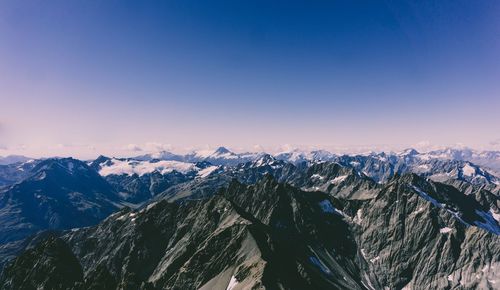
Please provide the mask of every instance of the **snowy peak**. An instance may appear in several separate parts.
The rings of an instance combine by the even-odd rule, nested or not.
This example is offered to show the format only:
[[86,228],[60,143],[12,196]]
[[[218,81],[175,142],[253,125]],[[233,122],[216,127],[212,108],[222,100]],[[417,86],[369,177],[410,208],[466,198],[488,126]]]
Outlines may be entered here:
[[311,155],[307,152],[302,151],[298,150],[292,150],[294,151],[283,152],[276,155],[275,154],[276,159],[286,161],[294,164],[298,164],[303,162],[312,161]]
[[224,147],[220,147],[213,151],[213,153],[208,156],[207,156],[206,160],[221,159],[238,159],[239,157],[239,155],[234,153],[226,148]]
[[93,169],[98,172],[101,168],[101,165],[111,162],[111,158],[101,155],[99,157],[92,161],[88,162],[88,165]]
[[263,154],[260,158],[256,160],[252,163],[252,167],[261,167],[263,166],[274,165],[277,161],[278,160],[269,154]]
[[421,154],[418,151],[412,148],[408,148],[410,149],[406,149],[400,153],[398,154],[401,156],[415,156]]

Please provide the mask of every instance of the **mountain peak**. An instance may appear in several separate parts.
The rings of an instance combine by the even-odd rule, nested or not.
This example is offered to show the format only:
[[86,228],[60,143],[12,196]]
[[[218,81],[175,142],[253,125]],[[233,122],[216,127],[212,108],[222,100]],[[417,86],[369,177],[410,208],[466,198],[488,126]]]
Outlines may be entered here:
[[418,152],[418,151],[412,148],[407,148],[409,149],[405,149],[402,153],[401,151],[400,155],[411,156],[415,156],[421,153]]
[[230,154],[232,154],[232,152],[225,147],[221,146],[222,147],[218,147],[214,152],[215,155]]
[[263,154],[260,158],[253,162],[253,166],[255,167],[259,167],[272,164],[276,161],[278,161],[274,157],[268,154]]

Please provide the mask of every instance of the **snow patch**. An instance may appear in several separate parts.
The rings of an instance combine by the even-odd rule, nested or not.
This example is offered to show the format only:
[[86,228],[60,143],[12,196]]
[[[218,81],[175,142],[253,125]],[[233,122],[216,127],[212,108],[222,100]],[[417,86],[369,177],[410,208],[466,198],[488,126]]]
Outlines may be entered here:
[[462,171],[463,175],[467,176],[471,176],[475,175],[476,171],[474,167],[473,167],[469,164],[468,163],[466,164],[462,167]]
[[440,229],[440,233],[447,233],[451,231],[452,231],[452,229],[448,227],[445,227]]
[[335,184],[340,183],[345,180],[348,176],[349,175],[342,175],[344,176],[339,176],[330,181],[330,183]]
[[235,276],[232,276],[230,281],[226,289],[227,290],[232,290],[238,283],[238,281]]
[[419,188],[415,186],[412,185],[412,187],[421,197],[430,202],[436,206],[441,208],[442,207],[440,203],[438,201],[431,197],[426,193]]
[[181,173],[187,173],[198,169],[193,163],[189,163],[177,161],[162,161],[154,162],[146,161],[126,160],[112,159],[111,162],[102,163],[100,168],[99,174],[103,176],[114,175],[124,175],[122,174],[131,175],[136,174],[140,176],[157,171],[163,174],[169,173],[175,170]]
[[198,176],[201,178],[204,178],[208,176],[213,172],[219,168],[218,166],[210,166],[206,168],[201,170],[198,172]]
[[491,209],[489,211],[492,216],[496,221],[500,223],[500,214],[496,213]]
[[414,215],[420,213],[424,211],[426,209],[422,206],[420,207],[415,211],[411,213],[414,214]]
[[356,213],[356,215],[353,221],[357,224],[360,224],[362,221],[362,211],[363,210],[359,209],[358,210]]
[[350,164],[351,166],[355,167],[360,165],[360,162],[355,161],[351,161]]
[[125,220],[128,216],[128,214],[125,214],[120,216],[115,220],[120,220],[121,221]]
[[316,179],[323,180],[324,178],[324,177],[318,174],[313,174],[311,177],[311,179]]
[[158,202],[154,202],[148,205],[147,206],[145,209],[145,211],[148,211],[154,207],[157,203]]
[[422,172],[426,172],[430,171],[431,168],[430,167],[428,164],[423,164],[419,165],[415,168],[419,171]]

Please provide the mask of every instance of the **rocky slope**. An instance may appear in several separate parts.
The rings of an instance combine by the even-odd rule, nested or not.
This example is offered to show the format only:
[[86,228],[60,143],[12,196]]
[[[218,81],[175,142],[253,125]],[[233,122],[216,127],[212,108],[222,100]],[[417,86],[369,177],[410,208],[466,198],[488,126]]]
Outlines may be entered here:
[[[37,265],[40,257],[33,253],[44,253],[47,249],[59,248],[52,260],[45,259],[46,263],[37,271],[51,277],[61,277],[57,265],[58,259],[79,260],[79,265],[71,264],[76,274],[71,287],[89,289],[100,287],[128,289],[225,289],[231,283],[235,285],[234,289],[267,288],[288,288],[327,287],[331,285],[350,285],[360,289],[354,263],[345,275],[354,275],[348,281],[335,281],[333,273],[324,274],[325,269],[319,257],[329,251],[335,252],[338,259],[350,261],[355,254],[355,243],[349,238],[348,225],[334,209],[329,197],[322,193],[307,193],[276,182],[270,177],[255,186],[246,186],[236,182],[232,183],[227,190],[209,199],[173,204],[162,201],[151,205],[137,212],[124,210],[110,217],[98,226],[68,233],[59,238],[47,241],[26,252],[5,270],[1,286],[8,290],[30,283],[31,278],[26,278],[22,269]],[[45,287],[50,288],[60,284],[68,285],[67,281],[46,282]],[[67,255],[66,247],[71,249],[72,255]],[[54,267],[46,266],[54,260]],[[329,232],[337,232],[334,237]]]
[[[465,194],[454,186],[434,182],[414,174],[396,175],[383,186],[377,186],[371,196],[362,199],[336,198],[330,194],[317,191],[306,192],[285,183],[279,183],[267,173],[254,185],[243,184],[234,180],[224,189],[208,198],[170,203],[165,200],[157,201],[135,211],[124,209],[108,218],[97,226],[71,231],[46,239],[30,248],[6,268],[0,280],[3,289],[29,288],[41,285],[48,289],[386,289],[476,289],[494,289],[499,280],[500,244],[497,200],[480,203],[474,194]],[[61,263],[68,265],[62,270]],[[65,275],[69,270],[73,275]]]

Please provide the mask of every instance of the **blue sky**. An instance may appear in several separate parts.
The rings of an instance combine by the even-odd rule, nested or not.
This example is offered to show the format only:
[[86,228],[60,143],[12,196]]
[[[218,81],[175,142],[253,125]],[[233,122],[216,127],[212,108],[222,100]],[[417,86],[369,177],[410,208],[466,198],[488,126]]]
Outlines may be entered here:
[[124,154],[128,144],[170,144],[175,147],[226,145],[241,148],[251,148],[255,145],[274,146],[289,144],[324,147],[347,146],[409,146],[421,141],[445,145],[460,143],[474,147],[487,147],[500,138],[500,3],[496,1],[460,1],[1,1],[0,7],[0,154],[23,153],[34,155],[51,155],[59,153],[78,156],[91,156],[99,153]]

